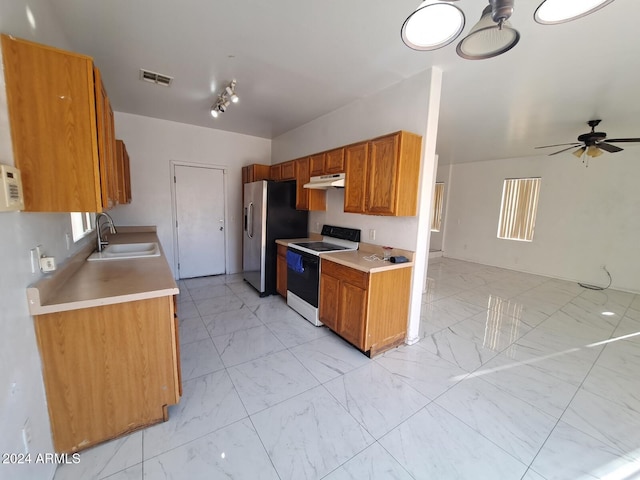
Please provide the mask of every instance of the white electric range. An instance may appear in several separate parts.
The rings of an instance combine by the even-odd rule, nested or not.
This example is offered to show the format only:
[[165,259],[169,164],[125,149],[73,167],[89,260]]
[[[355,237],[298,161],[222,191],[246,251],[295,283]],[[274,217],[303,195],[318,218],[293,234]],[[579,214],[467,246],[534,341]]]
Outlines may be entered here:
[[357,229],[324,225],[321,232],[323,236],[322,241],[297,242],[288,244],[287,261],[287,304],[315,326],[323,325],[320,321],[318,312],[319,300],[320,254],[354,250],[358,249],[361,231]]

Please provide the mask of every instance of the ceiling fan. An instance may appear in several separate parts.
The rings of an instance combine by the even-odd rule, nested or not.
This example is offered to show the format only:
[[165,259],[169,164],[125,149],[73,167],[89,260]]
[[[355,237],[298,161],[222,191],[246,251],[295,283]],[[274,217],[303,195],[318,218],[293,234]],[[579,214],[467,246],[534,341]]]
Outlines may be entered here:
[[578,142],[535,147],[536,149],[553,147],[568,146],[568,147],[550,154],[549,156],[558,154],[574,148],[579,147],[576,151],[572,152],[576,157],[580,157],[586,152],[587,156],[596,157],[602,155],[603,151],[614,153],[624,150],[621,148],[611,143],[632,142],[640,142],[640,138],[631,138],[607,139],[606,133],[602,132],[596,132],[595,128],[602,120],[589,120],[587,123],[591,128],[591,132],[580,135],[576,138]]

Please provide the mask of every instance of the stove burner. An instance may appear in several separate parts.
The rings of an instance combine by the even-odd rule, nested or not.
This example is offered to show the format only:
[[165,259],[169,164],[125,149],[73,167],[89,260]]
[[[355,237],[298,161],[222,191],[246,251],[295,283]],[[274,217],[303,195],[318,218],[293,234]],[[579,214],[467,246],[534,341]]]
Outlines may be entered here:
[[295,245],[319,252],[321,252],[347,250],[348,248],[346,247],[325,242],[318,241],[314,242],[305,242],[293,244]]

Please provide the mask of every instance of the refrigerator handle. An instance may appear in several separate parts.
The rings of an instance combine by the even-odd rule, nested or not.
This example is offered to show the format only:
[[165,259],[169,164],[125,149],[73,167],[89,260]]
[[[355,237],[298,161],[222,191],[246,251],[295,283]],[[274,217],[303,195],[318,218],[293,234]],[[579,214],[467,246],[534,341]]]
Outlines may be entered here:
[[254,203],[250,201],[248,208],[248,220],[247,235],[249,238],[253,238],[254,232],[253,230],[254,226]]
[[248,211],[248,207],[245,207],[244,210],[244,231],[247,232],[247,228],[248,222],[247,224],[248,218],[247,219]]

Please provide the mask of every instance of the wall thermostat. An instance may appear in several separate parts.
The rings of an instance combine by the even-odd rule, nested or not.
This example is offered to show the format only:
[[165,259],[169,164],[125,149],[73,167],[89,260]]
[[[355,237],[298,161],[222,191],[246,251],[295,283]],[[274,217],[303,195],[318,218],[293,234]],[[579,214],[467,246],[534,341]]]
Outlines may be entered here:
[[12,166],[0,164],[0,173],[1,177],[0,182],[0,211],[16,211],[24,209],[24,203],[21,179],[19,170]]

